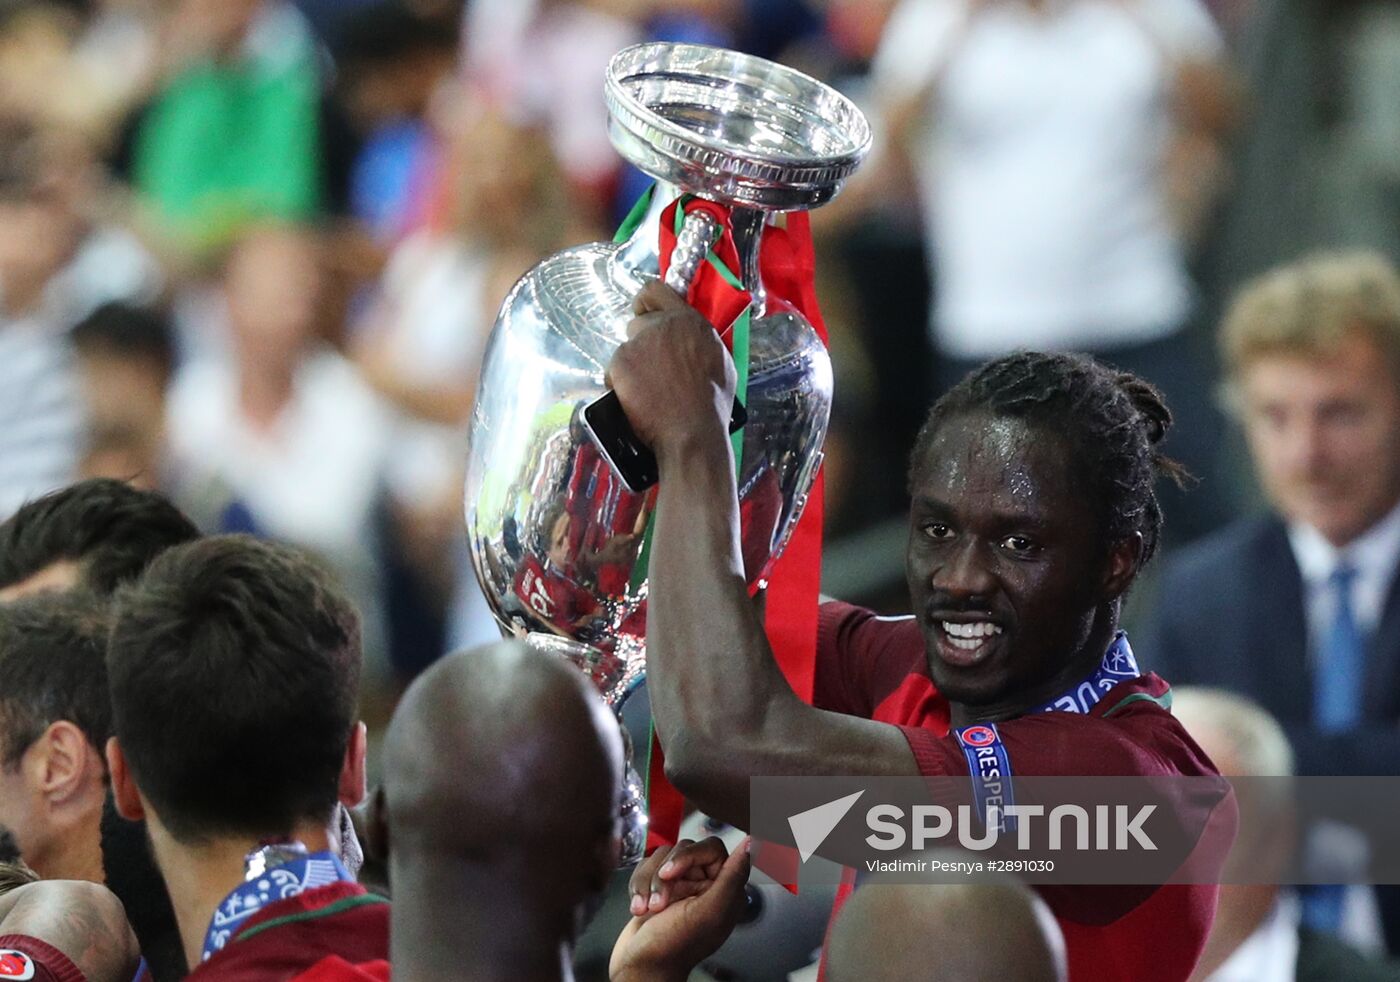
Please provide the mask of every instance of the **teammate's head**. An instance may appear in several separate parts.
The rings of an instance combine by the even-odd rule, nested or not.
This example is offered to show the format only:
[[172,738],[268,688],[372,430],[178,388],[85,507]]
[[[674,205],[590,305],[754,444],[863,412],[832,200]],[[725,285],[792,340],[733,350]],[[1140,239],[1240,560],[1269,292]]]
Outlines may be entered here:
[[84,594],[40,595],[0,606],[0,825],[12,835],[25,862],[46,877],[102,879],[98,826],[106,785],[103,749],[112,729],[104,657],[108,623],[102,601]]
[[198,529],[164,496],[111,479],[94,479],[77,483],[28,503],[0,525],[0,600],[8,600],[29,593],[82,586],[96,593],[109,594],[120,584],[135,578],[156,555],[170,547],[199,537]]
[[916,978],[933,982],[981,982],[990,978],[1024,982],[1062,982],[1067,976],[1064,942],[1051,913],[1026,887],[1011,882],[940,885],[873,883],[857,890],[843,907],[833,927],[827,949],[827,979],[833,982],[893,982]]
[[1400,273],[1378,253],[1322,254],[1276,269],[1247,284],[1234,300],[1221,327],[1221,342],[1231,403],[1239,414],[1259,479],[1274,506],[1289,520],[1309,525],[1340,547],[1372,527],[1400,501]]
[[[489,958],[515,946],[558,946],[571,940],[586,906],[602,889],[618,860],[622,746],[617,722],[581,674],[566,663],[516,642],[502,642],[442,659],[410,687],[393,718],[385,745],[385,782],[377,825],[387,840],[391,877],[396,886],[393,960],[409,957],[462,968],[462,956]],[[469,929],[458,918],[469,910]]]
[[107,750],[118,808],[126,818],[147,817],[180,844],[193,845],[216,839],[259,840],[291,836],[305,826],[326,827],[339,800],[354,805],[363,795],[363,729],[354,722],[361,663],[359,620],[351,604],[319,567],[289,548],[244,536],[215,536],[176,547],[159,556],[138,581],[118,593],[108,652],[114,736]]
[[1145,381],[1076,355],[1021,353],[995,360],[974,371],[935,404],[916,442],[910,465],[911,523],[905,569],[916,614],[922,619],[933,680],[956,703],[993,706],[1010,697],[1052,696],[1074,680],[1088,645],[1106,644],[1123,594],[1158,544],[1163,521],[1154,486],[1160,472],[1179,473],[1157,450],[1172,420],[1159,392]]

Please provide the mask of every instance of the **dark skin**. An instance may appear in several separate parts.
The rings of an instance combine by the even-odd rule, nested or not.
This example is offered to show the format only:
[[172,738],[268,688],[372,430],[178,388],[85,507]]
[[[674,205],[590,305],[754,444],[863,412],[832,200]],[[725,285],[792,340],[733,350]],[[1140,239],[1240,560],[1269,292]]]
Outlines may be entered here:
[[[732,453],[726,431],[735,383],[734,367],[711,325],[664,285],[654,282],[638,295],[628,341],[616,353],[608,374],[631,423],[657,455],[661,476],[649,572],[648,673],[652,708],[672,782],[707,814],[744,829],[748,825],[750,777],[761,775],[823,775],[916,776],[919,772],[905,738],[895,726],[813,708],[796,697],[777,666],[744,582]],[[915,609],[922,619],[933,679],[949,697],[955,724],[1009,719],[1037,705],[1092,672],[1117,628],[1119,599],[1136,573],[1142,540],[1137,535],[1102,549],[1081,494],[1075,494],[1064,446],[1014,420],[952,419],[937,433],[916,488],[907,565]],[[950,663],[940,624],[944,618],[995,623],[1001,630],[967,666]],[[646,884],[633,880],[634,894],[660,893],[663,907],[670,885],[654,872]]]
[[[1094,671],[1117,630],[1118,600],[1137,570],[1141,536],[1121,540],[1105,556],[1096,546],[1096,514],[1074,481],[1073,458],[1063,440],[1016,419],[978,414],[949,418],[933,436],[916,474],[905,568],[913,608],[923,630],[930,674],[940,691],[950,700],[953,726],[1010,719],[1057,696]],[[996,632],[970,650],[958,648],[944,625],[994,624]]]

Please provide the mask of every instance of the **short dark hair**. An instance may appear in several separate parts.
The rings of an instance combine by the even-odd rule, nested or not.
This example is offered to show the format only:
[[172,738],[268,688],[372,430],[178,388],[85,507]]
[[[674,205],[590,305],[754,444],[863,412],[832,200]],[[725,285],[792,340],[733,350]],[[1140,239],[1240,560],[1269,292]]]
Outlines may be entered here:
[[199,537],[199,530],[174,504],[157,492],[141,490],[120,481],[104,478],[81,481],[27,503],[0,525],[0,587],[18,583],[61,560],[80,564],[83,585],[95,592],[109,595],[116,587],[137,577],[155,556],[170,547]]
[[976,412],[1019,419],[1064,439],[1074,458],[1074,468],[1101,517],[1100,531],[1109,544],[1137,532],[1143,534],[1143,564],[1156,552],[1164,520],[1154,485],[1161,474],[1181,484],[1189,477],[1184,469],[1157,449],[1172,424],[1172,416],[1159,389],[1143,379],[1114,369],[1085,355],[1019,352],[986,363],[969,374],[935,403],[917,438],[910,465],[909,479],[912,492],[926,465],[927,451],[944,420]]
[[100,756],[113,729],[104,657],[109,623],[107,602],[102,598],[82,592],[40,595],[0,606],[0,766],[13,769],[26,750],[54,723],[65,719],[79,728]]
[[210,537],[170,549],[157,558],[137,582],[118,591],[108,653],[114,728],[135,782],[173,836],[185,843],[226,836],[285,837],[301,820],[327,821],[337,800],[338,781],[355,718],[361,662],[359,619],[352,605],[321,567],[290,547],[240,535]]
[[155,309],[119,301],[112,301],[101,305],[76,324],[70,332],[70,339],[79,354],[96,353],[114,355],[125,359],[146,361],[156,367],[167,381],[173,372],[175,357],[172,329],[168,317]]

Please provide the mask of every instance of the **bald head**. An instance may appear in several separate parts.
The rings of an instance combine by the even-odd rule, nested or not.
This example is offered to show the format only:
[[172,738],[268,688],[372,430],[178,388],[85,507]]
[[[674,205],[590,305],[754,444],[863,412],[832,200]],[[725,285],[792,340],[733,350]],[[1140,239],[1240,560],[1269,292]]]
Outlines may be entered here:
[[617,722],[580,672],[564,662],[513,640],[449,656],[436,664],[410,687],[394,716],[385,746],[385,789],[391,852],[405,849],[483,862],[545,843],[613,835],[622,770],[622,746]]
[[828,942],[827,982],[891,982],[918,979],[940,982],[1061,982],[1066,978],[1064,942],[1047,907],[1026,888],[1018,884],[896,884],[875,882],[857,890],[843,907]]

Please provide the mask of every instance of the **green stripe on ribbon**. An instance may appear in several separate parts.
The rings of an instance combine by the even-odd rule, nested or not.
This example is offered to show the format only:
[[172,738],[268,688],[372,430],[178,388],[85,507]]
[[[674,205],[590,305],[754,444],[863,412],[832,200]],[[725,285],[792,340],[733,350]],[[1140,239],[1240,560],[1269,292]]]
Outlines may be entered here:
[[[741,403],[747,408],[750,347],[751,305],[740,314],[731,327],[731,350],[736,369],[736,394]],[[629,588],[633,593],[638,591],[648,576],[651,547],[656,516],[653,510],[643,534],[641,546],[630,577]],[[650,209],[656,186],[652,185],[636,202],[616,232],[613,241],[619,243],[628,239],[634,234]],[[706,259],[728,285],[741,291],[745,288],[740,278],[724,264],[712,248]],[[651,754],[656,742],[654,717],[650,724],[646,766],[644,772],[646,800],[651,801]],[[731,434],[736,476],[741,473],[744,429]],[[675,231],[678,236],[684,224],[686,204],[695,197],[688,194],[679,199],[675,212]]]

